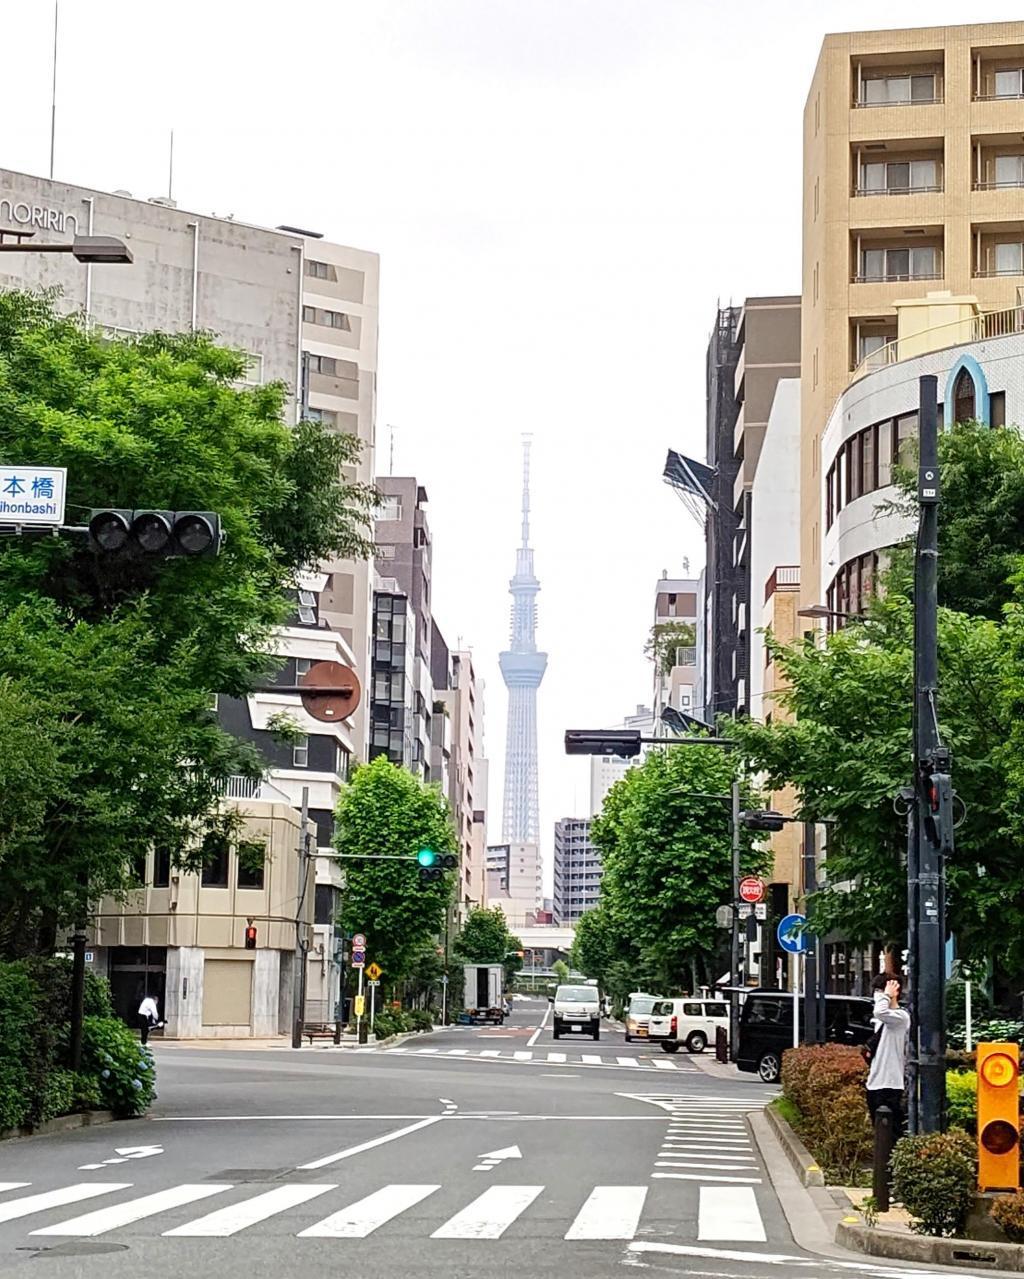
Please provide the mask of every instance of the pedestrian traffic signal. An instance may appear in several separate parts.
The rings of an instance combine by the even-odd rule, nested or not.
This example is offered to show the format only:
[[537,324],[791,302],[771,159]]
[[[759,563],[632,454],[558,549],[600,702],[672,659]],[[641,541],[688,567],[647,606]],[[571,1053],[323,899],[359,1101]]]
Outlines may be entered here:
[[925,779],[927,803],[926,826],[928,837],[933,846],[944,852],[952,852],[954,827],[953,810],[953,793],[951,776],[948,772],[936,771],[928,774]]
[[224,538],[218,514],[208,511],[179,511],[108,509],[91,511],[88,523],[89,544],[94,551],[107,556],[120,555],[141,557],[211,557],[219,554]]
[[980,1043],[977,1048],[977,1078],[978,1190],[1018,1190],[1020,1182],[1019,1046],[1015,1043]]
[[250,924],[245,928],[245,949],[255,949],[257,945],[257,928]]

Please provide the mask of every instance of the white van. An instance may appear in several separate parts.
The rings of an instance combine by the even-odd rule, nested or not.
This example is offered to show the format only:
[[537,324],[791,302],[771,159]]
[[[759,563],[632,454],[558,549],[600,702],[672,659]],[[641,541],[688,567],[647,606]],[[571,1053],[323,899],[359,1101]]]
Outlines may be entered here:
[[553,1006],[553,1038],[557,1040],[566,1034],[577,1033],[590,1034],[594,1040],[599,1040],[601,1011],[600,994],[596,985],[566,985],[558,985],[551,1002]]
[[729,1030],[729,1005],[723,1001],[679,997],[659,1000],[652,1009],[649,1026],[649,1039],[660,1040],[663,1051],[675,1054],[684,1043],[690,1053],[702,1053],[709,1043],[714,1043],[718,1026]]

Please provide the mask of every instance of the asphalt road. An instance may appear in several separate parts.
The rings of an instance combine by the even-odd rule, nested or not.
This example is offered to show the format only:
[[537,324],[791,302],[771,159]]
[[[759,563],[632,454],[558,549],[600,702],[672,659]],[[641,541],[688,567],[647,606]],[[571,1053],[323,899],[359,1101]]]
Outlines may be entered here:
[[261,1278],[332,1272],[339,1262],[357,1279],[483,1276],[506,1271],[526,1279],[622,1276],[624,1265],[680,1274],[760,1279],[767,1276],[918,1275],[914,1269],[819,1258],[796,1247],[744,1117],[772,1094],[754,1078],[714,1079],[681,1054],[672,1058],[643,1044],[623,1045],[621,1033],[607,1026],[600,1041],[555,1041],[541,1023],[548,1005],[519,1002],[505,1028],[457,1028],[408,1041],[398,1049],[214,1049],[155,1044],[160,1095],[149,1118],[0,1145],[0,1273],[63,1279]]

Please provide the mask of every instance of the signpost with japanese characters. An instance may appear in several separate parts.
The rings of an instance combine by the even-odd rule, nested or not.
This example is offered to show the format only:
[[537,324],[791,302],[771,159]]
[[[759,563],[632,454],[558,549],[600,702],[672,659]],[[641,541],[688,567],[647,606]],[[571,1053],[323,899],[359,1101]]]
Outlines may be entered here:
[[40,466],[2,466],[0,470],[0,524],[60,527],[64,522],[67,468]]

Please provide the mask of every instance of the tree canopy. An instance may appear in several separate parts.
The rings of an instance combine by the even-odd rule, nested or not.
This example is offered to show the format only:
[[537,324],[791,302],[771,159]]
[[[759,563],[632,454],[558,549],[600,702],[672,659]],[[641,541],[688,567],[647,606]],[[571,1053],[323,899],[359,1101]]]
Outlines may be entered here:
[[427,785],[383,756],[356,768],[350,781],[342,790],[337,806],[334,844],[339,853],[408,858],[408,861],[347,859],[343,861],[346,880],[341,921],[346,933],[363,932],[367,938],[367,958],[380,964],[391,982],[405,976],[424,942],[443,931],[446,909],[453,893],[450,874],[430,883],[421,883],[415,853],[426,846],[441,854],[457,853],[457,841],[447,802],[436,787]]

